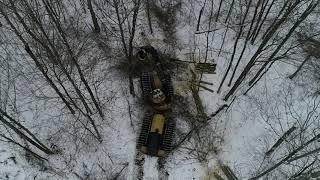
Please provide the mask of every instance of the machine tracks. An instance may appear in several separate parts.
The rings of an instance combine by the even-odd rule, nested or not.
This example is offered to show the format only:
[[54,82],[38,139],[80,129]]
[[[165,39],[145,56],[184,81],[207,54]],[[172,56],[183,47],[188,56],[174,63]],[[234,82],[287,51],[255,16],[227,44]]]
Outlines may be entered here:
[[[147,176],[149,175],[144,173],[146,173],[144,169],[144,164],[147,158],[153,158],[148,156],[138,151],[137,151],[135,159],[135,166],[134,170],[135,174],[136,175],[134,179],[141,180],[143,180],[145,176]],[[158,180],[168,180],[169,178],[169,174],[165,168],[166,158],[159,158],[156,162],[156,164],[153,164],[156,168],[158,172]]]
[[[139,151],[141,147],[146,145],[148,142],[148,134],[150,130],[151,126],[152,114],[148,112],[145,116],[142,123],[139,136],[138,138],[136,147],[138,151]],[[174,120],[170,118],[168,121],[164,135],[162,142],[161,149],[165,150],[166,152],[170,152],[172,149],[172,142],[174,137],[175,127],[175,122]]]
[[170,152],[172,148],[172,143],[174,135],[175,125],[175,123],[173,119],[170,119],[167,125],[163,140],[162,145],[162,150],[163,148],[166,152]]
[[152,90],[151,83],[151,77],[149,73],[148,72],[144,72],[144,74],[143,72],[140,78],[140,81],[142,93],[143,100],[146,101],[149,99],[150,95],[149,95]]
[[157,162],[158,175],[158,179],[161,180],[168,180],[169,178],[169,174],[165,168],[166,158],[159,158]]
[[[137,56],[146,67],[147,71],[141,72],[140,79],[140,83],[142,94],[142,99],[146,105],[146,109],[151,109],[145,113],[141,126],[139,135],[137,141],[136,148],[137,150],[135,160],[135,172],[137,175],[136,179],[143,179],[143,177],[151,177],[149,173],[152,172],[158,171],[159,179],[162,180],[167,180],[169,176],[164,166],[166,157],[171,150],[175,131],[175,121],[170,115],[172,110],[171,105],[174,95],[174,90],[170,73],[168,70],[164,69],[164,65],[158,57],[157,51],[152,47],[146,47],[138,52]],[[159,157],[155,160],[154,157],[150,157],[146,155]]]
[[[137,140],[137,149],[135,159],[135,168],[136,178],[134,179],[142,180],[145,175],[144,169],[144,165],[146,158],[151,158],[144,154],[140,151],[140,148],[146,144],[147,144],[148,137],[148,133],[151,127],[151,120],[152,116],[151,112],[147,112],[144,117],[142,122],[139,136]],[[162,147],[166,152],[170,152],[172,148],[172,143],[174,135],[175,129],[175,122],[174,120],[170,118],[169,122],[167,125],[162,145]],[[166,157],[160,157],[162,158],[158,158],[157,162],[155,165],[158,171],[158,179],[161,180],[168,180],[169,176],[169,175],[165,167],[166,159]]]
[[152,114],[147,112],[143,120],[140,131],[139,137],[137,143],[137,148],[139,152],[140,148],[146,144],[148,139],[148,134],[151,127],[151,122]]
[[135,179],[139,180],[143,180],[144,174],[144,169],[145,155],[143,154],[139,151],[137,151],[136,154],[134,162],[135,165],[134,172],[136,172],[136,177]]
[[165,92],[169,97],[171,99],[173,98],[174,92],[174,91],[171,78],[170,76],[166,75],[164,78],[164,88],[166,92]]

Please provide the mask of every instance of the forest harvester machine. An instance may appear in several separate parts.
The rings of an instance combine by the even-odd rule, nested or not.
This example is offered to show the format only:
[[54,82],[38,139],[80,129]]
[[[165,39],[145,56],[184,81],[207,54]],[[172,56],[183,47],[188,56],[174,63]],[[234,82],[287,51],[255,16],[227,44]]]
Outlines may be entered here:
[[173,133],[174,135],[175,124],[174,120],[170,118],[171,104],[173,97],[173,88],[170,74],[164,67],[162,62],[161,62],[156,50],[152,46],[148,46],[143,48],[136,54],[137,60],[145,62],[145,68],[140,77],[142,96],[145,103],[150,110],[145,116],[143,120],[137,144],[137,149],[146,154],[153,156],[163,157],[172,150]]

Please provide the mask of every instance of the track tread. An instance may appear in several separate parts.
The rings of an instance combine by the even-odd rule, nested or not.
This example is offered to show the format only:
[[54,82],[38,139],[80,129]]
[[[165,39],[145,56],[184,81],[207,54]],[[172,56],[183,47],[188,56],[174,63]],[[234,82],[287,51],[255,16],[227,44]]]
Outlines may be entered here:
[[175,121],[173,119],[169,119],[169,121],[166,128],[163,140],[162,147],[166,152],[170,152],[172,148],[172,142],[174,137],[175,127]]
[[151,77],[149,73],[148,72],[144,72],[141,74],[140,81],[141,85],[142,93],[143,100],[148,100],[150,96],[150,92],[152,91],[151,82]]
[[164,80],[164,91],[165,91],[167,96],[171,99],[173,97],[174,93],[174,92],[171,76],[169,75],[165,75]]
[[139,148],[147,143],[148,135],[149,131],[151,127],[151,121],[152,115],[150,113],[146,113],[145,118],[143,120],[140,131],[139,137],[137,143],[137,148]]

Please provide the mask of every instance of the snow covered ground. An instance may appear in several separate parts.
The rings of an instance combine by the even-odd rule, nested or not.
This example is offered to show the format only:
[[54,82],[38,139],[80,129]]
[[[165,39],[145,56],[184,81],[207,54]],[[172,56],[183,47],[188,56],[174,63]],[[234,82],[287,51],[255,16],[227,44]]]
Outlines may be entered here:
[[[144,112],[139,92],[139,79],[134,79],[137,96],[133,97],[129,94],[127,77],[118,75],[122,73],[115,67],[120,58],[115,55],[117,59],[101,61],[95,66],[93,72],[88,75],[91,83],[99,82],[97,93],[106,118],[103,122],[97,115],[94,116],[103,139],[102,144],[95,140],[77,124],[72,121],[73,117],[61,111],[59,104],[55,100],[45,101],[39,100],[39,97],[28,97],[30,93],[25,93],[26,89],[37,89],[44,84],[28,83],[28,78],[42,79],[29,69],[34,69],[28,60],[20,61],[28,68],[22,73],[30,73],[30,76],[20,78],[14,83],[23,87],[18,87],[21,112],[17,118],[21,119],[29,128],[50,145],[56,145],[61,153],[46,157],[49,161],[39,162],[32,158],[28,159],[23,151],[7,143],[0,142],[0,179],[101,179],[126,179],[133,180],[137,179],[136,154],[136,142]],[[192,143],[182,144],[186,147],[174,151],[165,159],[164,168],[159,171],[158,158],[145,156],[143,167],[143,179],[154,180],[164,177],[170,180],[184,180],[213,179],[212,172],[220,172],[219,163],[226,164],[235,172],[239,179],[246,179],[254,175],[263,160],[263,154],[281,135],[286,130],[297,122],[289,118],[282,100],[290,95],[293,108],[299,109],[300,117],[305,117],[308,113],[308,91],[286,77],[296,69],[292,66],[282,63],[275,65],[247,95],[241,95],[243,89],[237,92],[237,96],[230,107],[223,111],[213,119],[210,125],[223,140],[221,144],[214,144],[218,152],[208,154],[208,161],[200,162],[187,149]],[[236,32],[231,30],[224,43],[221,53],[218,57],[218,52],[221,45],[225,28],[221,22],[210,26],[219,30],[208,33],[195,34],[198,14],[204,2],[200,1],[186,1],[182,6],[182,12],[177,13],[177,25],[175,29],[176,44],[170,44],[164,41],[165,37],[155,22],[153,34],[144,34],[140,32],[148,32],[147,23],[143,19],[138,21],[138,30],[134,45],[136,47],[150,44],[157,48],[161,53],[168,54],[185,61],[203,61],[206,53],[208,62],[217,63],[216,74],[203,74],[203,80],[213,83],[209,88],[214,90],[214,93],[200,89],[200,95],[205,111],[209,115],[215,112],[220,106],[231,103],[223,101],[224,96],[230,87],[223,87],[220,93],[216,93],[221,80],[229,62],[234,42]],[[207,30],[207,20],[210,10],[208,4],[204,10],[205,17],[199,30]],[[256,48],[256,45],[250,45],[243,58],[246,63]],[[90,56],[101,55],[103,51],[96,47],[92,51],[88,52]],[[111,51],[116,54],[120,51],[121,47],[117,41]],[[188,124],[178,124],[181,131],[188,132]],[[186,83],[174,82],[176,89],[183,89]],[[272,112],[278,115],[277,117],[269,117],[265,112]],[[214,1],[214,8],[218,7],[219,0]],[[186,92],[182,95],[191,97],[190,92]],[[273,120],[278,118],[284,121],[279,123]],[[239,70],[244,67],[245,63],[239,64]],[[41,90],[33,92],[37,95],[41,95]],[[13,69],[20,66],[14,64]],[[280,112],[274,112],[276,107]],[[209,47],[206,52],[207,42]],[[240,56],[238,51],[235,56]]]

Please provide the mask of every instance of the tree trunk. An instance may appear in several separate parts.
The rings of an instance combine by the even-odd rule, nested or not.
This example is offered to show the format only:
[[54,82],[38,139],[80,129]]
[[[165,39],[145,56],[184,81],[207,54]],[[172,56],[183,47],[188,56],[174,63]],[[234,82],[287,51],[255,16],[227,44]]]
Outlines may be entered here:
[[244,25],[244,23],[245,21],[250,8],[250,6],[252,2],[252,0],[250,0],[248,5],[247,6],[245,13],[242,20],[240,20],[240,28],[236,38],[236,40],[234,44],[233,49],[232,55],[228,66],[226,71],[222,79],[218,88],[217,93],[220,93],[222,86],[223,85],[226,78],[232,66],[234,58],[237,48],[238,42],[240,38],[243,31]]
[[[54,154],[51,150],[42,144],[42,143],[40,144],[30,138],[17,128],[12,124],[6,120],[1,116],[0,117],[0,121],[5,125],[12,130],[23,139],[25,140],[40,150],[47,154]],[[33,136],[34,138],[34,135]]]
[[220,0],[218,11],[216,15],[215,23],[216,22],[217,22],[219,17],[222,5],[222,4],[224,0]]
[[276,49],[268,59],[258,71],[254,77],[249,81],[249,85],[250,85],[258,78],[261,73],[273,59],[275,57],[282,47],[287,41],[291,36],[295,30],[309,15],[314,9],[317,5],[319,3],[312,4],[314,3],[310,3],[306,10],[303,13],[299,18],[298,20],[289,31],[288,33],[278,46]]
[[265,154],[266,156],[270,156],[275,150],[277,148],[281,145],[284,140],[285,142],[285,140],[296,128],[297,127],[293,126],[283,134],[277,141]]
[[132,24],[131,33],[129,39],[128,47],[125,39],[124,32],[120,15],[119,8],[119,4],[118,0],[113,0],[113,4],[116,12],[118,26],[120,31],[121,39],[123,48],[125,55],[129,62],[129,86],[130,94],[134,96],[134,88],[133,81],[131,73],[132,69],[132,65],[133,49],[133,41],[135,34],[136,23],[137,17],[139,10],[140,4],[140,0],[135,1],[134,4],[133,16],[132,20]]
[[140,0],[137,0],[137,2],[134,2],[134,11],[132,19],[131,32],[129,40],[128,49],[129,53],[128,51],[129,57],[128,57],[130,69],[129,76],[129,86],[130,94],[134,96],[135,95],[134,88],[133,80],[132,75],[132,67],[133,49],[133,42],[135,35],[136,27],[136,23],[139,10],[140,6]]
[[320,148],[317,148],[311,151],[298,156],[292,158],[287,161],[289,163],[305,157],[309,156],[313,154],[315,154],[319,152],[320,152]]
[[0,137],[1,137],[7,140],[9,143],[13,143],[13,144],[17,145],[33,155],[37,158],[39,159],[48,161],[48,159],[44,158],[38,154],[34,152],[29,148],[25,146],[24,146],[21,144],[12,139],[5,136],[1,134],[0,133]]
[[255,34],[258,28],[260,22],[261,22],[264,12],[269,1],[270,0],[262,0],[261,4],[261,8],[260,8],[258,17],[255,23],[255,25],[251,34],[250,33],[250,38],[252,38]]
[[251,180],[258,179],[269,173],[281,165],[285,162],[289,160],[291,158],[297,153],[302,150],[302,149],[306,147],[311,143],[318,140],[320,138],[320,134],[317,135],[305,143],[300,146],[296,149],[294,150],[290,153],[284,158],[280,161],[274,165],[263,172],[259,174],[252,178],[249,179]]
[[277,22],[270,30],[262,41],[260,45],[257,50],[251,58],[240,75],[231,89],[224,98],[225,101],[227,101],[231,95],[235,92],[247,75],[251,69],[254,64],[256,59],[271,38],[278,29],[282,23],[286,22],[285,21],[291,13],[295,7],[299,4],[300,1],[297,2],[295,2],[291,7],[293,8],[289,8],[283,16]]
[[64,31],[63,31],[59,22],[53,14],[53,10],[49,3],[44,1],[46,1],[47,0],[42,0],[49,15],[52,19],[58,30],[68,51],[71,57],[72,62],[75,64],[77,70],[81,80],[85,86],[90,95],[91,98],[101,118],[104,119],[104,115],[89,85],[83,73],[79,64],[76,59],[70,46],[65,35]]
[[[66,69],[59,58],[60,58],[60,56],[55,47],[52,43],[48,35],[45,31],[41,23],[33,13],[33,12],[27,1],[24,1],[25,5],[27,8],[29,12],[28,13],[38,26],[40,30],[46,39],[46,42],[43,42],[38,38],[31,31],[24,22],[22,18],[21,18],[19,14],[17,16],[27,31],[29,35],[30,35],[45,48],[49,55],[49,59],[53,62],[57,63],[63,72],[67,77],[67,78],[74,88],[79,97],[86,109],[88,113],[91,113],[91,110],[88,105],[82,93],[77,86],[71,76]],[[61,80],[57,75],[54,69],[51,71],[53,71],[60,85],[64,90],[67,96],[68,98],[69,96],[70,101],[73,101],[68,92],[65,88]],[[51,48],[47,47],[47,43],[49,44]],[[76,105],[75,103],[72,104]]]
[[153,34],[152,22],[150,12],[150,0],[146,0],[146,12],[148,20],[148,24],[150,33]]
[[200,11],[199,14],[197,22],[196,31],[199,31],[201,19],[203,13],[204,7],[205,6],[203,6]]
[[[51,86],[60,93],[61,97],[66,101],[64,97],[49,77],[47,73],[44,69],[42,64],[39,62],[27,43],[13,25],[9,19],[7,19],[7,21],[13,29],[16,34],[23,43],[25,45],[25,49],[26,51],[34,61],[39,69],[46,78],[50,83]],[[12,6],[14,12],[25,29],[28,33],[30,35],[37,41],[47,50],[51,57],[53,57],[53,54],[48,46],[36,37],[27,26],[22,18],[18,13],[12,1],[10,0],[10,2]],[[66,72],[66,70],[62,65],[62,68],[67,76],[70,82],[71,82],[83,103],[87,110],[87,111],[90,110],[84,99],[81,92],[77,87],[75,83],[72,79],[70,75]],[[101,137],[92,118],[89,120],[94,128],[97,134],[99,141],[101,141]],[[57,61],[61,63],[59,60],[55,60]],[[71,109],[71,107],[68,102],[69,107],[70,106]],[[7,18],[7,16],[4,17]],[[73,113],[74,115],[74,110]]]
[[88,8],[90,12],[92,21],[94,26],[94,32],[96,33],[100,33],[100,27],[98,23],[96,15],[93,9],[91,0],[87,0]]
[[237,61],[236,65],[234,69],[228,84],[228,87],[230,87],[232,83],[234,77],[240,62],[246,49],[248,42],[250,38],[251,31],[257,14],[258,8],[260,6],[261,0],[258,0],[258,2],[255,9],[253,17],[251,21],[251,23],[248,31],[247,34],[244,45],[243,46],[240,56]]
[[32,133],[24,126],[20,123],[7,114],[6,112],[1,109],[0,110],[0,116],[3,116],[10,120],[11,123],[15,125],[19,128],[23,130],[29,135],[33,138],[33,140],[41,146],[48,150],[49,151],[50,151],[48,147],[47,147],[42,143],[41,142],[37,137],[36,139],[36,136]]
[[[265,35],[268,35],[270,30],[272,29],[275,24],[277,24],[278,17],[280,17],[284,11],[286,15],[286,12],[291,12],[292,10],[295,6],[291,6],[293,5],[291,3],[294,1],[290,0],[285,0],[284,4],[278,13],[278,14],[274,20],[273,20],[271,24],[264,33],[261,39],[263,39],[267,36]],[[295,0],[295,4],[298,3],[300,3],[299,0]]]
[[223,36],[222,42],[218,53],[218,57],[220,56],[222,49],[224,45],[226,36],[229,28],[229,22],[230,24],[229,20],[229,17],[233,8],[234,2],[234,0],[232,0],[232,2],[229,8],[227,16],[224,22],[225,23],[227,23],[226,27],[227,26]]
[[318,159],[316,159],[304,167],[298,172],[294,174],[294,175],[289,178],[289,180],[310,180],[307,178],[303,176],[306,174],[310,175],[311,174],[310,171],[311,173],[310,169],[308,172],[304,173],[307,169],[313,165]]
[[297,69],[293,74],[289,76],[289,79],[293,79],[302,68],[307,61],[312,57],[310,55],[305,58],[305,59],[300,65]]
[[257,21],[257,25],[259,25],[257,29],[255,32],[255,33],[252,34],[251,44],[253,45],[256,39],[260,32],[263,25],[266,20],[266,19],[268,16],[270,11],[274,4],[276,0],[273,0],[269,6],[266,13],[265,14],[263,18],[264,19],[262,19],[260,24],[258,24],[258,22]]
[[4,17],[7,22],[24,45],[27,52],[33,60],[35,63],[37,67],[45,78],[46,80],[49,84],[54,90],[62,100],[72,114],[75,114],[75,112],[69,103],[65,98],[58,88],[56,86],[49,76],[48,76],[43,67],[32,52],[29,46],[18,31],[14,26],[7,16],[4,12],[2,8],[0,6],[0,11],[1,13]]
[[236,0],[232,0],[230,7],[228,11],[227,16],[224,22],[225,23],[227,23],[231,14],[232,10],[233,10],[234,2]]
[[238,180],[238,179],[234,173],[229,166],[224,165],[220,164],[220,166],[219,164],[220,168],[227,178],[229,180]]
[[[23,26],[24,28],[31,37],[42,45],[46,50],[49,55],[51,60],[56,63],[59,64],[63,72],[64,72],[68,79],[69,80],[76,91],[80,99],[88,112],[88,113],[92,113],[92,112],[87,103],[79,88],[78,88],[76,84],[67,71],[64,66],[59,59],[55,58],[54,55],[58,56],[58,52],[55,52],[55,55],[54,54],[45,42],[41,41],[34,33],[32,33],[30,29],[27,25],[24,20],[17,11],[17,10],[12,0],[10,0],[11,5],[15,15],[16,15],[20,22]],[[26,49],[29,54],[29,50],[31,51],[30,47],[29,49]],[[55,48],[51,48],[53,49],[54,52],[55,50]],[[49,45],[51,44],[49,40]],[[40,66],[43,66],[41,63]],[[42,29],[41,27],[40,29]],[[46,34],[45,35],[46,37]]]

